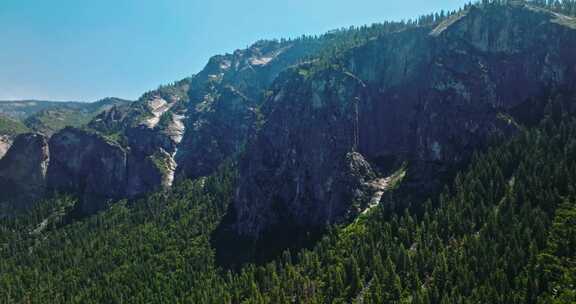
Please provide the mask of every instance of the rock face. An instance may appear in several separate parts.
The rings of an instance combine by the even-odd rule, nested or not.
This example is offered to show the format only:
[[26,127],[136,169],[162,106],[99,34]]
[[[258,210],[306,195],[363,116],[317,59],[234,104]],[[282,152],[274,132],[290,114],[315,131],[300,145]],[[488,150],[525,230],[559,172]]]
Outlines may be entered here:
[[425,186],[439,171],[462,162],[476,149],[484,146],[490,137],[497,134],[510,135],[517,129],[507,118],[517,108],[525,106],[529,99],[543,96],[549,88],[574,88],[576,81],[576,20],[524,5],[510,5],[503,7],[472,8],[452,17],[433,29],[423,27],[388,34],[348,51],[328,67],[301,66],[277,80],[263,110],[266,122],[256,139],[252,141],[240,165],[240,185],[235,197],[236,229],[242,235],[257,238],[268,229],[289,220],[306,227],[316,227],[339,221],[366,204],[365,184],[373,178],[373,168],[386,173],[405,160],[411,165],[411,171],[421,172],[415,182]]
[[86,201],[82,210],[88,212],[97,209],[101,206],[94,206],[92,202],[104,203],[106,199],[119,198],[125,193],[127,169],[127,158],[126,151],[120,146],[97,135],[71,128],[66,128],[52,137],[49,144],[52,157],[48,170],[48,185],[50,189],[75,193],[82,195]]
[[82,197],[82,211],[88,214],[104,208],[106,201],[124,198],[134,198],[154,190],[170,187],[176,178],[192,178],[210,174],[226,159],[240,152],[248,137],[254,134],[259,118],[257,107],[263,99],[264,91],[281,71],[298,62],[302,57],[314,53],[321,43],[315,40],[297,42],[260,42],[245,50],[240,50],[228,55],[213,57],[202,72],[189,78],[144,94],[138,101],[115,106],[98,115],[88,126],[89,131],[67,128],[54,135],[50,141],[50,149],[53,153],[48,178],[50,189],[76,193]]
[[29,133],[27,134],[22,134],[16,137],[13,144],[4,157],[0,161],[0,193],[2,193],[0,200],[4,202],[9,199],[11,203],[17,207],[28,206],[36,199],[40,198],[44,194],[46,187],[46,175],[49,157],[49,152],[47,138],[41,135]]
[[[474,150],[485,146],[491,136],[512,134],[517,131],[515,114],[534,109],[534,100],[545,96],[549,90],[576,87],[576,20],[524,4],[473,6],[434,26],[383,25],[384,30],[363,32],[368,38],[358,40],[354,31],[292,41],[261,41],[244,50],[212,58],[201,72],[189,78],[144,94],[137,102],[110,104],[83,129],[67,128],[53,135],[49,144],[51,158],[46,179],[49,189],[77,193],[82,199],[81,210],[89,214],[104,208],[107,200],[134,198],[154,190],[169,187],[179,178],[194,178],[211,174],[227,159],[239,158],[240,182],[234,199],[235,228],[241,235],[256,238],[274,227],[288,222],[303,227],[317,227],[351,218],[364,211],[383,190],[375,187],[383,177],[407,161],[407,181],[423,192],[434,189],[438,174],[466,160]],[[35,159],[43,159],[44,151],[37,147]],[[11,183],[27,179],[10,176]]]
[[13,141],[12,137],[8,135],[0,135],[0,159],[2,159],[12,145]]
[[116,200],[124,198],[132,198],[167,185],[169,170],[163,167],[168,155],[157,152],[150,155],[141,155],[139,151],[124,146],[99,134],[72,128],[66,128],[52,137],[50,141],[50,150],[52,154],[48,171],[48,188],[55,190],[76,193],[82,197],[81,211],[87,215],[102,209],[109,200]]
[[261,118],[258,108],[264,99],[265,91],[280,73],[289,67],[296,64],[303,58],[317,52],[324,42],[316,40],[309,41],[283,42],[262,41],[245,50],[239,50],[229,55],[213,57],[203,71],[192,78],[189,94],[190,98],[186,131],[176,160],[178,164],[177,175],[181,177],[197,177],[211,174],[226,159],[241,152],[242,148],[249,137],[254,134]]

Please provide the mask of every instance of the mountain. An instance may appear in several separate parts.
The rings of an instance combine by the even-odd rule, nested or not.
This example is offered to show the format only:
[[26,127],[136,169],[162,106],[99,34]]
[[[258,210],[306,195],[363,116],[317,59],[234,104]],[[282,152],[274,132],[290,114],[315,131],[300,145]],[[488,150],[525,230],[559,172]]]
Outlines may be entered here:
[[304,39],[299,41],[259,42],[245,50],[222,56],[213,57],[203,71],[192,77],[144,94],[138,101],[113,107],[94,118],[86,130],[68,128],[54,135],[50,141],[51,156],[47,177],[48,189],[77,193],[85,198],[82,209],[87,213],[100,210],[107,199],[134,198],[154,190],[171,186],[177,177],[198,177],[210,174],[226,159],[240,152],[248,137],[254,133],[259,117],[257,105],[268,84],[284,69],[320,48],[324,40]]
[[9,148],[17,135],[30,132],[40,133],[49,137],[66,126],[72,126],[79,127],[91,121],[93,117],[103,111],[108,109],[113,106],[127,102],[128,101],[116,98],[106,98],[93,103],[71,102],[60,102],[28,100],[22,101],[0,101],[0,160]]
[[[3,124],[16,136],[0,166],[0,266],[0,299],[7,303],[411,303],[571,303],[576,301],[576,225],[576,2],[483,1],[454,12],[425,15],[416,20],[340,30],[317,37],[258,42],[244,50],[213,57],[200,73],[144,94],[136,101],[105,104],[76,126],[57,126],[52,134],[28,133],[11,120]],[[42,114],[50,121],[58,114]]]
[[117,98],[105,98],[95,102],[61,101],[27,100],[0,101],[0,113],[14,119],[24,120],[29,118],[44,111],[57,110],[65,109],[71,111],[79,111],[82,113],[94,112],[99,110],[103,110],[115,104],[126,102],[127,101]]
[[97,115],[102,112],[109,109],[113,106],[129,102],[126,100],[115,98],[106,98],[95,102],[87,103],[77,103],[51,104],[51,106],[32,114],[25,118],[24,122],[28,127],[36,132],[41,133],[45,135],[50,136],[67,126],[79,127],[88,123]]
[[116,105],[127,103],[128,101],[116,98],[107,98],[92,103],[33,101],[22,101],[0,102],[0,111],[7,114],[0,114],[0,191],[3,195],[0,199],[5,204],[9,199],[8,210],[14,209],[15,205],[19,209],[30,207],[36,200],[41,199],[46,192],[47,188],[46,178],[49,160],[48,141],[53,134],[68,126],[80,127],[91,121],[96,115]]
[[[212,58],[201,72],[191,77],[146,93],[136,102],[117,104],[103,102],[107,109],[82,128],[67,128],[50,137],[50,158],[45,182],[48,190],[74,193],[83,198],[82,210],[88,215],[105,207],[105,201],[139,197],[155,190],[168,188],[178,179],[195,178],[211,174],[226,160],[240,155],[240,182],[233,206],[235,231],[248,237],[257,238],[277,224],[281,226],[288,222],[307,229],[352,219],[368,207],[384,189],[386,178],[407,163],[408,183],[424,195],[437,190],[443,182],[441,178],[466,162],[473,152],[485,146],[495,136],[509,137],[518,132],[518,122],[541,105],[533,99],[543,99],[550,92],[573,86],[576,60],[573,55],[576,28],[573,18],[523,3],[513,3],[505,6],[472,6],[453,14],[403,25],[392,23],[330,33],[323,36],[279,41],[261,41],[244,50]],[[59,117],[47,114],[26,120],[30,126],[41,126],[42,117]]]
[[29,132],[28,127],[19,121],[3,115],[0,115],[0,159],[2,158],[10,147],[15,136],[24,133]]
[[0,101],[0,113],[15,119],[25,119],[41,111],[46,110],[64,107],[73,108],[79,108],[84,107],[85,103],[74,101],[65,101],[59,102],[55,101],[33,100],[15,100],[13,101]]
[[257,237],[265,230],[275,225],[282,227],[288,220],[308,228],[353,218],[367,208],[375,189],[371,185],[408,163],[408,176],[416,191],[427,192],[438,186],[438,177],[462,164],[477,150],[486,146],[491,138],[497,136],[509,137],[518,132],[519,113],[537,107],[532,100],[546,96],[551,91],[570,89],[576,85],[576,20],[527,5],[515,3],[504,7],[479,8],[475,6],[449,17],[434,28],[422,27],[395,32],[372,40],[360,46],[347,50],[329,64],[305,64],[286,72],[272,86],[272,92],[264,104],[262,112],[267,121],[249,146],[245,157],[240,163],[240,184],[234,204],[237,216],[236,230],[245,235]]
[[45,181],[48,165],[49,154],[48,147],[48,139],[43,135],[31,133],[25,133],[16,137],[11,147],[0,161],[0,190],[4,197],[9,197],[25,207],[28,207],[37,200],[41,199],[46,187]]
[[[382,205],[362,215],[352,223],[334,227],[312,248],[286,251],[269,262],[243,265],[237,269],[227,269],[214,258],[218,253],[210,241],[234,194],[235,172],[228,167],[209,177],[179,182],[169,191],[155,193],[132,203],[122,201],[91,217],[71,222],[66,215],[77,201],[67,196],[57,197],[38,205],[33,212],[13,220],[0,220],[1,263],[0,296],[7,302],[61,303],[144,302],[239,303],[391,303],[403,301],[418,303],[439,303],[451,301],[467,303],[573,303],[576,250],[573,240],[576,216],[574,184],[576,180],[576,125],[549,121],[477,156],[444,192],[428,201],[415,201],[412,207],[394,192],[383,198]],[[218,249],[235,256],[241,250],[233,243]]]

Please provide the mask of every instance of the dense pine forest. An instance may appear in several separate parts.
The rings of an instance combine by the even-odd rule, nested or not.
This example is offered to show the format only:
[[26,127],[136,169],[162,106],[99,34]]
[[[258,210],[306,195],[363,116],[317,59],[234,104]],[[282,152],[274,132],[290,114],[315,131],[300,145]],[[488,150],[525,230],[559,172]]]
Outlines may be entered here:
[[[104,211],[90,217],[77,217],[74,212],[77,198],[60,193],[15,217],[0,218],[0,303],[278,303],[411,303],[415,304],[482,303],[576,303],[576,132],[575,99],[572,92],[550,94],[542,100],[543,115],[527,115],[513,123],[521,125],[520,131],[510,139],[496,138],[488,148],[475,154],[472,160],[445,185],[444,190],[427,198],[403,196],[401,183],[376,207],[361,215],[353,222],[330,226],[316,243],[303,248],[287,250],[267,261],[249,262],[231,268],[218,262],[217,255],[235,255],[238,247],[214,246],[215,233],[227,214],[237,182],[237,162],[232,158],[212,176],[178,182],[172,189],[156,192],[138,200],[115,202]],[[330,65],[346,49],[365,42],[375,35],[404,28],[437,24],[456,12],[442,12],[411,21],[340,30],[323,37],[303,37],[298,39],[335,39],[321,54],[319,66]],[[576,1],[534,1],[538,5],[576,17]],[[483,5],[499,6],[508,1],[482,1]]]
[[[561,106],[549,106],[550,114],[537,126],[528,129],[513,139],[476,156],[472,162],[439,197],[426,201],[419,212],[404,207],[404,212],[387,210],[394,198],[348,225],[332,227],[314,248],[294,252],[286,251],[274,261],[260,265],[248,264],[238,270],[222,268],[215,263],[215,252],[210,243],[211,235],[225,213],[235,179],[234,164],[229,164],[211,177],[181,183],[169,192],[156,193],[140,201],[116,204],[106,212],[78,221],[67,219],[65,210],[73,205],[73,198],[63,196],[52,199],[26,216],[1,222],[0,298],[6,303],[140,303],[149,302],[190,303],[570,303],[576,300],[576,147],[576,119],[562,112]],[[234,248],[219,249],[234,252]]]

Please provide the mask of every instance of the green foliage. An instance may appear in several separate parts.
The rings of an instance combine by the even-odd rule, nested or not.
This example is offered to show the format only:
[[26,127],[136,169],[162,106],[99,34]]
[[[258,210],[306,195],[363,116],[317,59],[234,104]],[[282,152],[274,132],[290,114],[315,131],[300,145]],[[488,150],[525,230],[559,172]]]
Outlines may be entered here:
[[[570,16],[576,16],[576,0],[533,0],[527,2],[562,14]],[[500,0],[496,1],[492,1],[500,4],[504,4],[513,1],[511,0]]]
[[120,145],[121,146],[125,147],[128,146],[128,142],[127,139],[122,132],[116,132],[112,133],[103,133],[102,136],[108,141],[110,141]]
[[162,128],[169,126],[172,123],[173,119],[173,113],[169,111],[165,112],[160,116],[160,117],[158,125],[161,129]]
[[[229,170],[224,170],[216,176],[195,181],[183,181],[168,193],[160,192],[133,203],[121,202],[113,205],[111,209],[88,219],[49,229],[39,234],[26,233],[44,219],[41,215],[36,222],[27,222],[2,220],[0,256],[0,302],[66,303],[143,302],[162,302],[177,303],[176,299],[197,303],[210,303],[202,301],[204,289],[222,290],[222,281],[216,270],[209,242],[209,232],[215,228],[227,205],[234,173]],[[48,205],[64,204],[61,197]]]
[[392,214],[380,207],[359,222],[331,229],[314,248],[284,254],[275,261],[258,266],[247,264],[237,271],[226,270],[216,264],[210,237],[226,212],[234,182],[235,171],[223,168],[216,176],[178,184],[172,191],[157,193],[133,203],[123,202],[96,216],[67,224],[54,224],[39,233],[29,234],[47,216],[39,214],[33,222],[1,222],[0,296],[5,302],[70,303],[124,302],[261,303],[536,303],[569,303],[574,295],[574,254],[576,178],[576,121],[557,125],[548,123],[477,157],[466,171],[456,177],[452,187],[440,196],[435,204],[426,204],[422,211],[414,213],[406,209],[403,215]]
[[[91,217],[75,221],[66,216],[75,201],[69,197],[57,197],[42,204],[29,214],[14,218],[0,219],[0,302],[13,303],[372,303],[574,303],[576,295],[576,124],[565,112],[555,116],[554,109],[549,109],[543,123],[532,129],[523,130],[519,136],[476,156],[467,169],[460,173],[443,193],[425,202],[411,202],[391,194],[381,205],[351,224],[332,227],[313,248],[287,251],[272,261],[260,265],[246,264],[232,271],[217,264],[211,238],[228,210],[236,178],[235,171],[227,167],[210,177],[181,182],[168,191],[155,193],[134,202],[123,201],[112,205],[110,209]],[[393,23],[331,33],[321,39],[334,39],[334,45],[326,48],[322,60],[315,59],[297,67],[297,73],[305,79],[324,69],[339,69],[337,58],[349,49],[386,32],[420,26],[433,26],[453,13],[442,13],[406,23]],[[543,3],[560,11],[574,8],[573,1]],[[173,95],[176,88],[167,86],[154,93]],[[400,181],[406,172],[403,167],[394,178]],[[388,206],[418,206],[397,211]],[[238,248],[230,246],[218,249],[236,253]],[[486,1],[485,5],[500,5],[501,1]],[[505,120],[515,124],[511,117],[501,116]],[[184,83],[179,92],[186,92]]]
[[28,128],[37,132],[50,135],[68,126],[77,127],[85,126],[87,124],[100,113],[105,110],[110,108],[115,105],[125,103],[128,101],[114,98],[108,98],[92,103],[82,103],[70,105],[65,103],[60,106],[55,106],[51,108],[42,110],[29,116],[24,122]]
[[78,127],[88,123],[95,115],[95,113],[87,114],[74,109],[64,109],[44,110],[26,119],[26,125],[32,129],[45,134],[51,134],[68,126]]
[[154,165],[160,172],[164,173],[169,171],[170,170],[169,165],[169,155],[159,151],[158,151],[153,154],[153,155],[149,156],[150,159]]
[[22,122],[0,115],[0,135],[4,135],[15,136],[19,134],[25,133],[30,131]]
[[188,97],[188,91],[191,79],[192,78],[185,78],[185,79],[175,82],[171,84],[165,85],[160,86],[157,90],[146,92],[139,100],[146,100],[153,99],[156,95],[170,102],[178,100],[183,102],[187,101]]
[[537,270],[538,282],[541,288],[545,292],[538,298],[538,303],[571,303],[576,302],[576,205],[573,197],[564,202],[556,211],[553,223],[548,236],[547,247],[543,252],[539,254],[536,262],[532,271]]

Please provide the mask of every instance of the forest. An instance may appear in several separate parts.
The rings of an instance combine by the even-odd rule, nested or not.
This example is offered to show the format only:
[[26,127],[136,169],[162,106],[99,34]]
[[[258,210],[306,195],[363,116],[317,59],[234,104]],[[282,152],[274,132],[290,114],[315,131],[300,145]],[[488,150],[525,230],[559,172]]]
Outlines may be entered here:
[[[227,214],[237,180],[237,163],[232,159],[211,176],[178,182],[172,189],[156,192],[138,200],[115,202],[98,214],[83,218],[73,217],[76,197],[58,192],[34,208],[14,217],[0,219],[0,303],[254,303],[411,303],[415,304],[482,303],[576,303],[576,120],[573,95],[556,92],[543,99],[544,111],[536,122],[524,124],[516,136],[509,139],[495,139],[489,148],[475,154],[471,161],[457,173],[441,192],[425,199],[401,196],[402,186],[388,194],[380,205],[350,222],[328,227],[319,240],[310,246],[286,250],[269,261],[248,262],[237,267],[229,267],[218,262],[219,250],[233,256],[238,248],[213,245],[214,235]],[[416,26],[439,23],[454,12],[426,16],[400,25],[392,24],[342,30],[329,34],[336,42],[322,55],[328,63],[342,51],[373,36],[397,26]],[[576,1],[535,1],[539,5],[576,16]],[[500,5],[507,1],[481,1],[486,5]],[[299,39],[327,39],[313,36]]]
[[[80,220],[66,217],[75,200],[71,197],[59,195],[22,217],[1,220],[0,229],[0,300],[5,303],[134,303],[157,302],[180,303],[572,303],[576,299],[576,121],[554,97],[547,108],[547,116],[536,126],[528,128],[516,137],[476,155],[472,161],[439,196],[423,202],[402,202],[401,198],[389,195],[386,203],[349,224],[331,227],[313,248],[285,252],[272,261],[260,264],[247,264],[238,269],[228,269],[217,264],[211,236],[226,212],[236,176],[233,162],[211,177],[182,182],[170,191],[156,193],[140,201],[115,203],[110,209],[95,216]],[[218,249],[234,252],[235,247]]]

